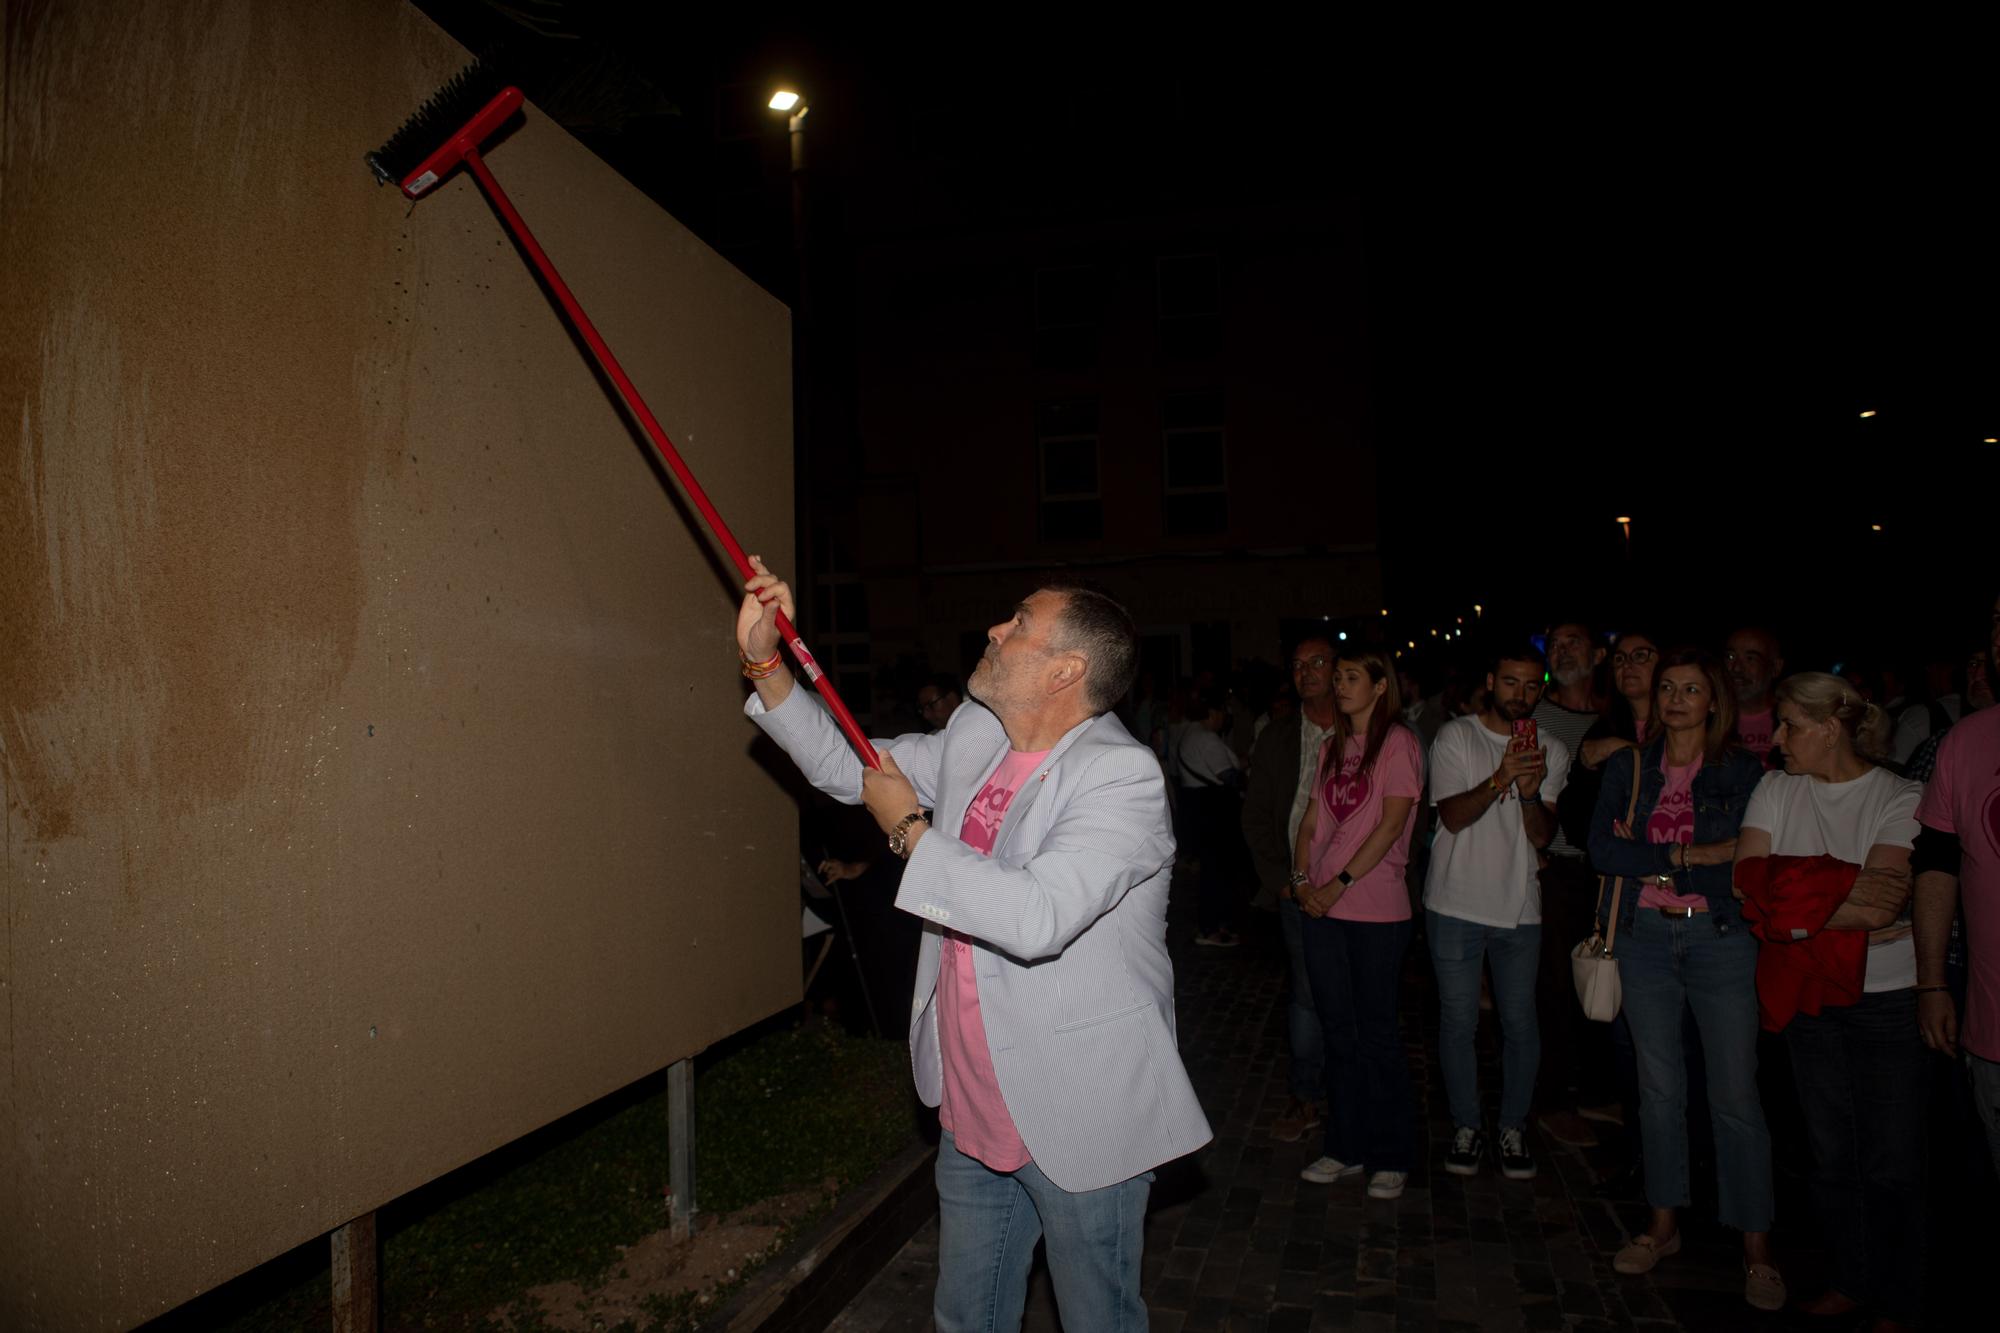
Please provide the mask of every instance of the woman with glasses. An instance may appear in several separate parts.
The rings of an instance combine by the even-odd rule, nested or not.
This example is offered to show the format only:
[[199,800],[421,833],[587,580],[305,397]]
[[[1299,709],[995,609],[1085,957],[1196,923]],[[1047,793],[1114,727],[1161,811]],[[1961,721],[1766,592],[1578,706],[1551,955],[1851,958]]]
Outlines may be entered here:
[[1563,828],[1572,845],[1585,847],[1606,761],[1618,752],[1643,745],[1653,738],[1653,695],[1657,665],[1661,654],[1656,640],[1640,630],[1629,630],[1615,637],[1608,661],[1613,688],[1605,712],[1585,734],[1579,746],[1578,763],[1573,766],[1558,809]]
[[952,714],[963,701],[961,686],[956,678],[945,674],[938,674],[928,678],[918,690],[915,699],[918,713],[927,728],[934,733],[942,730]]
[[[1558,806],[1559,819],[1573,847],[1588,848],[1592,820],[1608,760],[1655,739],[1653,695],[1660,652],[1657,640],[1641,630],[1630,629],[1614,637],[1608,662],[1611,687],[1607,709],[1585,735]],[[1580,1114],[1587,1120],[1624,1127],[1622,1162],[1605,1177],[1616,1191],[1637,1190],[1641,1157],[1637,1124],[1639,1101],[1636,1058],[1629,1025],[1622,1010],[1608,1030],[1594,1023],[1579,1040],[1581,1053],[1577,1077]]]

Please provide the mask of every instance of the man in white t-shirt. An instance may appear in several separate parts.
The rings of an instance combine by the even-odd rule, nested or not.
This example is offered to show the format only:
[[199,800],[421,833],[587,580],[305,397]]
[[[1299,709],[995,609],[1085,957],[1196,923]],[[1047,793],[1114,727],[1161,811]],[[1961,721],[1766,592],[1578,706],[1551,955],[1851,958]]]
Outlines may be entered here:
[[1453,1174],[1476,1175],[1485,1150],[1474,1053],[1482,962],[1491,959],[1493,1001],[1503,1034],[1503,1089],[1498,1127],[1502,1173],[1511,1179],[1531,1179],[1537,1171],[1524,1136],[1540,1059],[1535,997],[1541,938],[1539,853],[1556,831],[1555,804],[1566,782],[1571,757],[1560,741],[1523,734],[1542,691],[1542,659],[1528,644],[1498,653],[1486,681],[1486,707],[1478,714],[1452,720],[1439,730],[1430,755],[1430,790],[1441,820],[1425,885],[1426,932],[1440,992],[1440,1059],[1456,1133],[1444,1167]]
[[1182,850],[1198,862],[1198,928],[1194,943],[1200,946],[1235,947],[1239,941],[1232,928],[1234,883],[1242,856],[1239,830],[1241,769],[1222,734],[1230,718],[1215,697],[1197,694],[1187,705],[1187,726],[1179,733],[1172,756],[1186,841]]

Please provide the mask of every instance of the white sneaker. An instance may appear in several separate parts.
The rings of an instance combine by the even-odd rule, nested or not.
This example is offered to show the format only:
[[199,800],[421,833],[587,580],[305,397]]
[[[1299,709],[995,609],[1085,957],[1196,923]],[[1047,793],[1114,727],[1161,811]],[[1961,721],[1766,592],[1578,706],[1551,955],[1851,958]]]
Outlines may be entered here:
[[1366,1191],[1368,1197],[1383,1200],[1392,1200],[1400,1198],[1404,1194],[1408,1173],[1400,1171],[1391,1171],[1385,1170],[1376,1172],[1370,1177]]
[[1300,1178],[1306,1182],[1318,1184],[1329,1184],[1348,1177],[1359,1175],[1363,1169],[1360,1165],[1347,1165],[1329,1156],[1322,1156],[1301,1170]]

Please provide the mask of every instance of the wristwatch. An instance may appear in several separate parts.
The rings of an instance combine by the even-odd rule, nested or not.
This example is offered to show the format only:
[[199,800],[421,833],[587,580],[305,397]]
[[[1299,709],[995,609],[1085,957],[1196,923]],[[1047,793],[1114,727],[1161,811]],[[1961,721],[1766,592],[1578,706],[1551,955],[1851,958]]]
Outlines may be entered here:
[[1309,882],[1309,877],[1305,871],[1296,870],[1289,876],[1288,886],[1294,888],[1306,886]]
[[1336,880],[1344,887],[1351,887],[1354,882],[1353,877],[1344,869],[1336,875]]
[[908,836],[914,825],[920,822],[929,824],[929,817],[923,810],[917,810],[905,815],[894,827],[888,835],[888,849],[900,859],[907,860],[910,854],[908,847]]

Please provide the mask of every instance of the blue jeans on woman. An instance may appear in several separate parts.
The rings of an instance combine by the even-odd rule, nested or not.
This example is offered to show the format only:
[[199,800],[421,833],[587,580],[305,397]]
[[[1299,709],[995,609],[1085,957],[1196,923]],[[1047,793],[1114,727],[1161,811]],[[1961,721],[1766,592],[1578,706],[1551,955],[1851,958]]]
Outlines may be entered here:
[[1818,1223],[1834,1254],[1833,1286],[1878,1316],[1914,1325],[1920,1322],[1925,1262],[1925,1186],[1931,1056],[1919,1034],[1915,991],[1903,990],[1864,994],[1856,1004],[1795,1016],[1784,1030],[1813,1159],[1812,1181]]
[[1413,930],[1412,921],[1374,923],[1325,918],[1305,920],[1302,928],[1305,959],[1325,1046],[1328,1110],[1325,1120],[1324,1154],[1348,1165],[1365,1165],[1369,1171],[1409,1171],[1412,1167],[1412,1095],[1398,1015],[1402,965]]
[[1113,1333],[1146,1333],[1150,1319],[1139,1289],[1144,1217],[1154,1173],[1148,1172],[1111,1186],[1085,1192],[1062,1191],[1031,1161],[1014,1172],[998,1172],[958,1150],[949,1131],[941,1136],[935,1173],[940,1206],[939,1278],[933,1305],[937,1333],[994,1333],[1021,1328],[1032,1258],[1038,1240],[1045,1238],[1049,1271],[1064,1327]]
[[1617,942],[1624,1006],[1637,1054],[1641,1103],[1640,1117],[1648,1203],[1657,1208],[1680,1208],[1690,1203],[1687,1121],[1687,1073],[1682,1033],[1684,1009],[1693,1012],[1703,1052],[1716,1151],[1719,1222],[1749,1234],[1769,1231],[1774,1206],[1770,1138],[1757,1087],[1758,1008],[1755,987],[1757,940],[1738,923],[1720,931],[1705,912],[1679,919],[1642,906]]

